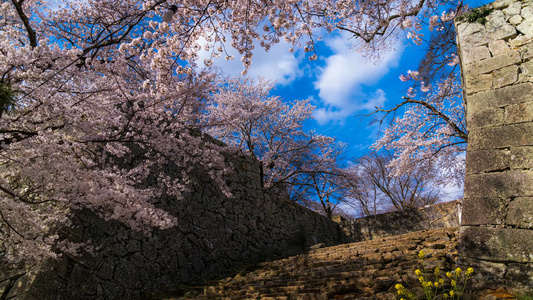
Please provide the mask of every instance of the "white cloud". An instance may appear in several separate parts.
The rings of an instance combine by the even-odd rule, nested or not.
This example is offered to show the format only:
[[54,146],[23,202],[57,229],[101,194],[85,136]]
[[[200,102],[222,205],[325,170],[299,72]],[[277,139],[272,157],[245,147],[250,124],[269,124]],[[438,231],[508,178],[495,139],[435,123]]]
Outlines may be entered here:
[[357,111],[364,110],[370,110],[377,106],[381,106],[386,100],[384,91],[379,89],[374,94],[369,96],[364,94],[362,87],[374,84],[390,71],[391,68],[397,67],[400,59],[401,51],[393,51],[383,54],[379,62],[375,63],[350,47],[349,35],[341,34],[325,40],[325,44],[335,53],[326,58],[326,65],[322,68],[317,80],[314,84],[315,88],[319,91],[319,97],[321,102],[322,108],[316,110],[315,115],[316,120],[321,124],[333,121],[337,121],[341,122],[348,116]]
[[441,198],[441,202],[445,202],[455,200],[463,197],[464,186],[449,185],[445,185],[447,186],[441,186],[441,193],[442,191]]
[[[267,53],[264,49],[257,44],[253,52],[252,65],[247,74],[255,78],[259,76],[268,79],[276,81],[279,85],[288,85],[297,78],[304,75],[300,65],[304,58],[304,51],[289,52],[291,45],[282,41],[272,46]],[[225,74],[231,76],[237,76],[245,69],[240,59],[241,55],[233,48],[227,47],[228,54],[234,56],[234,60],[225,60],[224,54],[217,59],[213,59],[213,65],[220,69]],[[201,67],[205,58],[210,58],[210,54],[206,51],[201,51],[197,63]],[[230,45],[231,40],[225,44]],[[206,43],[200,42],[200,46]]]

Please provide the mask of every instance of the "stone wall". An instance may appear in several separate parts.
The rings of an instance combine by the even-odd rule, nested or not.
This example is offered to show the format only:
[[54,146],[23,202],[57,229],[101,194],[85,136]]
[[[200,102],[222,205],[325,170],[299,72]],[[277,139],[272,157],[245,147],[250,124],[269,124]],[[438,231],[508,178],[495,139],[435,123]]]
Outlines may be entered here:
[[486,19],[486,24],[461,22],[456,23],[466,105],[469,136],[466,164],[466,174],[461,233],[460,254],[464,263],[475,266],[481,274],[476,277],[483,280],[475,283],[477,287],[492,288],[500,286],[516,293],[533,293],[533,82],[533,1],[499,0],[488,6],[494,9]]
[[299,253],[316,243],[331,245],[346,241],[346,236],[336,223],[299,205],[283,199],[261,187],[260,164],[249,157],[232,157],[236,175],[227,179],[235,198],[227,198],[204,172],[198,171],[195,178],[203,184],[196,184],[186,200],[162,199],[159,205],[178,218],[179,225],[166,231],[156,230],[150,238],[133,232],[117,222],[102,220],[89,211],[79,211],[73,219],[75,226],[66,233],[74,240],[92,240],[97,249],[94,254],[77,257],[65,255],[57,261],[51,261],[45,266],[33,266],[26,272],[16,269],[7,270],[7,265],[0,265],[0,299],[151,299],[167,294],[179,295],[179,285],[194,282],[222,275],[270,258]]
[[343,221],[339,224],[350,238],[354,241],[360,241],[376,239],[401,234],[423,230],[435,229],[449,227],[456,227],[460,225],[459,217],[460,219],[461,201],[456,199],[456,201],[446,202],[407,211],[397,211],[361,218]]

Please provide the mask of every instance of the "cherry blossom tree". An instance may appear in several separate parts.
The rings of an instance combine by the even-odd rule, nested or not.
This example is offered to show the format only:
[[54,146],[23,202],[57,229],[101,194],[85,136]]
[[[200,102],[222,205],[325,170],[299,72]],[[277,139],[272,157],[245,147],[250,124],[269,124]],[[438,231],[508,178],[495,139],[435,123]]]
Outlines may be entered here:
[[[325,190],[318,187],[323,184],[332,187],[333,183],[330,177],[334,175],[344,148],[342,144],[338,143],[332,138],[303,130],[303,123],[312,118],[313,107],[308,100],[286,103],[279,97],[269,95],[274,83],[260,78],[257,83],[253,79],[242,77],[225,79],[206,107],[205,121],[206,125],[205,131],[214,137],[221,140],[238,151],[243,151],[262,162],[264,177],[264,187],[271,189],[278,189],[279,193],[287,194],[292,200],[302,203],[308,203],[310,194],[318,195],[318,200],[323,203],[324,211],[330,217],[333,208],[325,204]],[[319,188],[321,192],[315,193]]]
[[[414,39],[420,38],[417,18],[425,8],[436,7],[437,0],[405,1],[220,1],[112,0],[64,1],[27,0],[0,1],[0,175],[0,253],[13,261],[21,257],[39,259],[56,256],[51,247],[61,246],[64,251],[72,248],[67,241],[60,241],[54,229],[68,224],[70,211],[84,208],[93,210],[106,219],[117,219],[133,229],[147,232],[153,227],[165,228],[175,225],[178,220],[153,205],[154,200],[164,192],[179,198],[189,183],[188,166],[195,164],[203,166],[226,192],[223,175],[226,169],[218,147],[195,133],[205,101],[212,96],[214,73],[197,71],[196,62],[202,47],[214,57],[226,54],[226,47],[237,48],[245,67],[249,67],[256,41],[266,50],[281,39],[313,52],[317,29],[349,31],[363,43],[358,45],[361,49],[384,50],[405,31]],[[268,186],[287,181],[302,167],[303,161],[282,159],[267,150],[257,153],[273,167],[267,166]],[[302,146],[313,144],[323,150],[307,153],[325,159],[307,168],[316,168],[325,163],[331,139],[322,136],[302,134]],[[158,171],[157,166],[172,163],[182,166],[180,174],[170,177]],[[305,157],[295,151],[290,151],[281,144],[277,150],[286,156]],[[302,101],[298,110],[303,113],[310,106]],[[155,183],[147,185],[148,179],[156,177]],[[212,62],[207,58],[204,63],[209,66]],[[166,10],[165,22],[160,17]]]
[[[385,122],[388,116],[392,116],[389,120],[388,127],[383,131],[383,135],[373,146],[376,150],[385,149],[394,151],[396,156],[391,162],[391,166],[394,170],[394,175],[399,176],[413,171],[421,164],[430,161],[441,170],[438,180],[440,184],[451,184],[461,186],[464,179],[464,155],[468,138],[466,127],[464,106],[456,53],[455,34],[453,22],[442,21],[434,21],[434,29],[431,38],[428,42],[428,47],[425,57],[421,60],[418,71],[410,71],[405,75],[400,76],[401,81],[411,81],[412,85],[401,103],[390,109],[377,108],[374,113],[385,113],[380,122]],[[396,113],[403,111],[403,115],[397,116]]]

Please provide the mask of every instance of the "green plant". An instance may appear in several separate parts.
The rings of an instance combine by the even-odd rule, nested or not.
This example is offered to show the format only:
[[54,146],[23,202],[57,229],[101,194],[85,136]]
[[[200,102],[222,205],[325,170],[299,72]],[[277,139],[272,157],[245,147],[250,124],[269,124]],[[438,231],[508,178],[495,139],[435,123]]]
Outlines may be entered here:
[[12,108],[15,103],[15,96],[16,92],[8,85],[6,84],[0,83],[0,118],[4,112],[8,111]]
[[[437,299],[437,296],[442,295],[442,299],[461,299],[461,297],[464,293],[467,283],[474,271],[474,268],[468,268],[465,273],[461,268],[456,268],[454,271],[448,272],[443,276],[440,269],[436,267],[433,272],[434,277],[433,281],[425,277],[428,273],[425,267],[424,260],[426,254],[422,251],[419,252],[419,257],[422,267],[422,271],[419,269],[415,270],[415,274],[418,278],[424,290],[425,299],[430,300]],[[413,300],[418,299],[414,294],[410,292],[401,284],[397,284],[395,287],[398,293],[397,298],[404,300],[409,299]],[[445,285],[446,280],[450,280],[450,286]]]
[[493,10],[494,9],[486,6],[475,8],[469,13],[458,17],[457,20],[462,21],[464,21],[470,23],[475,23],[473,22],[479,23],[484,25],[486,22],[486,18]]

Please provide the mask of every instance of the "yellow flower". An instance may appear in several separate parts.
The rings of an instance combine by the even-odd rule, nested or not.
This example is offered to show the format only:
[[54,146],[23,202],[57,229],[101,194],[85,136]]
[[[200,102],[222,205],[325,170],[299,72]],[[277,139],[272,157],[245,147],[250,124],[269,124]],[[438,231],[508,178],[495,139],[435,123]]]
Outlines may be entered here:
[[421,272],[418,268],[416,271],[415,269],[415,274],[418,276],[422,275],[421,274]]
[[451,283],[453,287],[456,287],[457,282],[455,281],[457,280],[451,280]]
[[397,290],[400,290],[404,288],[402,284],[396,284],[395,287]]
[[444,279],[439,279],[439,282],[441,285],[444,284]]
[[439,287],[439,283],[437,282],[434,283],[435,288],[438,288]]
[[461,268],[457,268],[455,271],[457,275],[460,275],[461,271],[462,272]]
[[474,269],[472,268],[468,268],[466,272],[466,275],[471,275],[474,271]]
[[448,272],[447,271],[446,276],[451,279],[453,277],[452,273]]
[[422,259],[423,259],[425,255],[424,251],[420,250],[419,253],[419,258]]
[[450,296],[453,297],[454,293],[454,292],[452,289],[450,292]]
[[425,282],[424,278],[425,277],[421,276],[420,275],[419,280],[421,283]]
[[447,293],[446,295],[445,293],[443,296],[444,299],[447,299],[448,297]]

